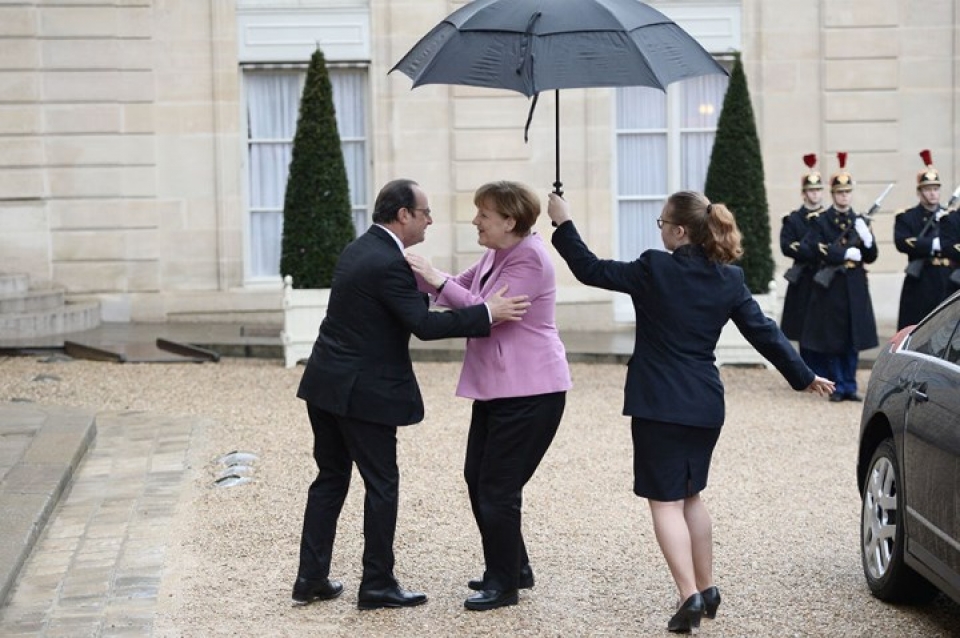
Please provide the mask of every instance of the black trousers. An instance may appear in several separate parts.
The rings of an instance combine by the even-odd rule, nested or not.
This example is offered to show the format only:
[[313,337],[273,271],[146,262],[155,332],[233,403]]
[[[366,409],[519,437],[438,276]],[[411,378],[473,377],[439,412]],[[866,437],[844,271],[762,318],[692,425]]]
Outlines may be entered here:
[[464,472],[472,508],[481,535],[485,562],[484,589],[508,590],[517,588],[520,569],[530,563],[521,531],[522,489],[533,475],[556,434],[565,406],[565,391],[549,394],[474,402],[468,439]]
[[329,577],[333,547],[338,519],[349,488],[353,462],[356,466],[365,484],[363,574],[360,589],[377,589],[395,585],[393,548],[397,517],[399,474],[396,458],[396,427],[337,416],[307,403],[307,409],[314,435],[313,455],[318,469],[317,476],[309,488],[301,539],[298,577],[314,580]]

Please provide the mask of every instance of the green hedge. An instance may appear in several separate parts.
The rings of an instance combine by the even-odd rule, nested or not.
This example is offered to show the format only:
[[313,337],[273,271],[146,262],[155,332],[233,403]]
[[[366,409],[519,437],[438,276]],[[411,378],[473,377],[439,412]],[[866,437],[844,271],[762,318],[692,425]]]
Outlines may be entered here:
[[331,85],[323,53],[318,47],[311,59],[304,86],[285,195],[280,270],[283,276],[292,275],[294,288],[330,288],[336,260],[345,246],[355,238],[348,181],[336,119]]
[[744,269],[747,283],[752,293],[766,293],[774,272],[768,202],[765,191],[763,161],[746,79],[739,54],[737,55],[720,116],[704,189],[706,196],[712,201],[726,204],[733,212],[743,236],[744,255],[738,264]]

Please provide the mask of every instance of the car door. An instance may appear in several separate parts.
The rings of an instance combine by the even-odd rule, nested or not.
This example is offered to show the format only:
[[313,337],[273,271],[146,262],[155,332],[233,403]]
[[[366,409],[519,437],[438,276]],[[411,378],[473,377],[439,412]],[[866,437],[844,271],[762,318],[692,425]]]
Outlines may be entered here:
[[907,534],[907,551],[939,573],[953,572],[955,578],[960,572],[960,494],[960,468],[960,333],[960,299],[922,324],[911,336],[907,348],[918,355],[919,363],[907,387],[910,397],[906,406],[904,439],[903,484],[905,493]]

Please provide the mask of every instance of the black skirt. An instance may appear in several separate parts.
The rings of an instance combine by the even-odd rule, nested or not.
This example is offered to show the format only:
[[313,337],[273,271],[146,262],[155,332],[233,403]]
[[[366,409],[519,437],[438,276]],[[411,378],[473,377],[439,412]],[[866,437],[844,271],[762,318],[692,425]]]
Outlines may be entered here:
[[720,433],[720,428],[705,428],[681,425],[637,418],[633,418],[631,423],[634,448],[634,491],[638,496],[659,501],[676,501],[698,494],[706,487],[711,458]]

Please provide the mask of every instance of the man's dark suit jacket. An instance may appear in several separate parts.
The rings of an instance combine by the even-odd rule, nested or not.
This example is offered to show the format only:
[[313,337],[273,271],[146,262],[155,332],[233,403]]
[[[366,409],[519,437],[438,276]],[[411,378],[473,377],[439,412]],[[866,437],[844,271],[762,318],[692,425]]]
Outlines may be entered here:
[[382,227],[373,227],[345,248],[335,268],[328,308],[299,386],[298,397],[319,408],[337,415],[382,424],[400,426],[420,422],[424,415],[424,406],[409,354],[409,340],[412,333],[424,341],[453,337],[481,337],[490,335],[490,321],[487,307],[479,305],[449,312],[430,312],[428,297],[418,291],[415,278],[397,243]]

